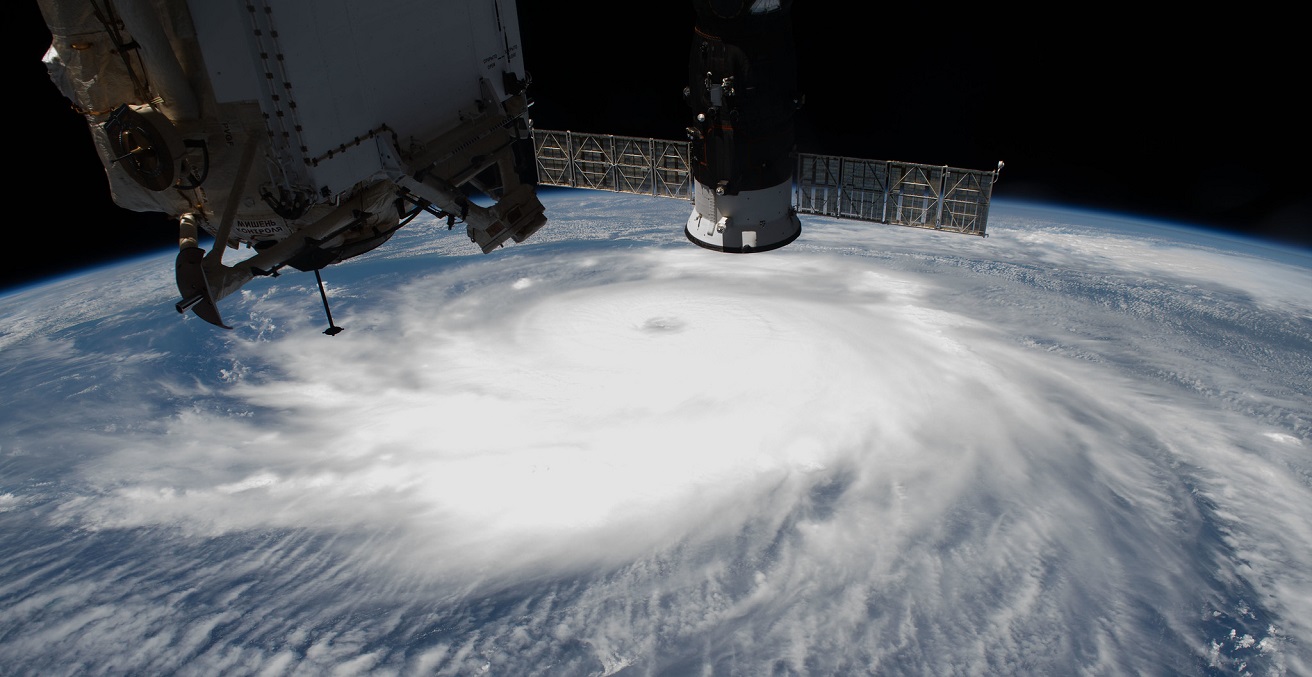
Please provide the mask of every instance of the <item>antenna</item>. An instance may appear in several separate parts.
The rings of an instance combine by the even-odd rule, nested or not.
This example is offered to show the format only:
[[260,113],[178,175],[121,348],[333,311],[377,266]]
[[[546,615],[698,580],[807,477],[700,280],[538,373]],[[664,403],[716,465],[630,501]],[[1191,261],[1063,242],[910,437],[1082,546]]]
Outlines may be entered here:
[[315,268],[314,272],[326,315],[328,320],[329,326],[323,333],[330,336],[334,336],[342,331],[343,328],[334,324],[325,290],[319,270]]

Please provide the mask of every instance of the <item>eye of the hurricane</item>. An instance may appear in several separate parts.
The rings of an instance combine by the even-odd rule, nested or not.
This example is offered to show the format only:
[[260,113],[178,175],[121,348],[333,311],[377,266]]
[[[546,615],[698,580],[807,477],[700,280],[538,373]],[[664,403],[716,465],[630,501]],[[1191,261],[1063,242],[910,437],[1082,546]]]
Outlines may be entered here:
[[685,322],[679,318],[664,316],[650,317],[641,326],[641,330],[648,333],[672,333],[682,331],[685,326]]

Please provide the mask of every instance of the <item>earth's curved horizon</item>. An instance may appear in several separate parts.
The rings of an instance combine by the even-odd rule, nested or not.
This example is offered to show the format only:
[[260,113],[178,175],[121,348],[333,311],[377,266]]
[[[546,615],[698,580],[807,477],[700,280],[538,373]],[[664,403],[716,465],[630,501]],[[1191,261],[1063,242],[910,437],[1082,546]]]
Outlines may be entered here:
[[987,239],[804,215],[802,237],[777,252],[725,256],[684,241],[687,202],[608,193],[543,190],[549,224],[529,242],[486,255],[432,219],[411,224],[378,250],[323,272],[341,335],[329,338],[312,275],[256,281],[220,304],[231,333],[175,313],[170,251],[0,293],[0,664],[19,674],[779,674],[1307,674],[1312,662],[1312,251],[1114,214],[995,199]]

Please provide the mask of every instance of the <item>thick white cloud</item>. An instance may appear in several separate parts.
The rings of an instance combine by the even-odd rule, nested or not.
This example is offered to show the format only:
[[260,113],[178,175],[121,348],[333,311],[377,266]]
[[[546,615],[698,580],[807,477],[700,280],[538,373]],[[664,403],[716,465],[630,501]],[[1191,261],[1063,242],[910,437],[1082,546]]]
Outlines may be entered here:
[[[185,669],[283,673],[392,671],[574,674],[722,670],[732,673],[1164,671],[1251,666],[1274,672],[1306,669],[1312,599],[1307,385],[1309,337],[1309,269],[1129,234],[1104,234],[1024,208],[996,205],[989,240],[814,219],[796,244],[768,255],[722,256],[681,242],[682,203],[565,192],[548,203],[554,220],[535,242],[482,258],[423,223],[375,255],[325,271],[342,335],[321,337],[316,290],[291,276],[225,304],[233,334],[165,316],[152,332],[128,298],[98,326],[96,312],[47,319],[3,348],[16,358],[1,451],[11,478],[0,485],[0,526],[35,531],[0,550],[0,659],[71,673],[109,652],[122,670]],[[0,313],[33,315],[29,301],[4,300]]]

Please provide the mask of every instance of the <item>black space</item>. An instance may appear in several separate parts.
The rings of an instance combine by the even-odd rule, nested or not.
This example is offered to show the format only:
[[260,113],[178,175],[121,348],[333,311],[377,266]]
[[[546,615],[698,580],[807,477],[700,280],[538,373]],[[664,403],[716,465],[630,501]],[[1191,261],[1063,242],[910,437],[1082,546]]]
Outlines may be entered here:
[[[1007,163],[994,197],[1038,200],[1162,218],[1312,247],[1312,182],[1303,175],[1311,144],[1306,111],[1294,103],[1307,88],[1307,59],[1294,17],[1268,11],[1257,19],[1231,6],[1226,14],[1178,13],[1168,20],[1151,7],[1064,6],[1025,12],[989,4],[963,9],[925,2],[902,8],[875,2],[860,10],[838,0],[799,0],[793,9],[801,87],[807,102],[799,114],[798,149],[802,151],[990,169],[1001,159]],[[690,113],[681,101],[694,14],[690,3],[521,2],[520,22],[525,61],[533,78],[531,118],[541,128],[681,139]],[[114,206],[86,127],[49,80],[41,59],[51,40],[35,2],[18,6],[23,45],[18,77],[26,105],[10,114],[34,117],[36,130],[21,125],[11,142],[20,150],[16,214],[22,236],[12,247],[0,288],[131,255],[174,247],[176,226],[164,215],[132,213]],[[430,67],[419,57],[408,68]],[[433,39],[447,39],[438,26]]]

